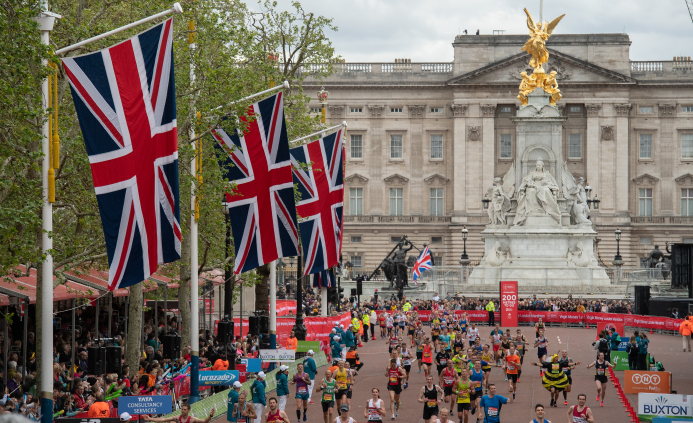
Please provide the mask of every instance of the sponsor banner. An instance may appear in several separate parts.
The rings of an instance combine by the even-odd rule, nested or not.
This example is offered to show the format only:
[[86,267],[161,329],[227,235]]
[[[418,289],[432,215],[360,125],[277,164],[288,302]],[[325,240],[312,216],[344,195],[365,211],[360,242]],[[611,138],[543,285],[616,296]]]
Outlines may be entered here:
[[610,356],[611,354],[611,362],[614,366],[614,370],[618,371],[622,371],[629,370],[628,358],[628,354],[623,351],[611,351]]
[[122,396],[118,398],[118,413],[121,414],[127,412],[132,415],[153,414],[170,414],[172,411],[172,396],[166,395],[159,395],[155,396]]
[[282,316],[292,313],[290,314],[296,315],[296,301],[292,300],[276,300],[276,316]]
[[246,366],[247,373],[248,372],[254,373],[262,371],[261,370],[261,364],[262,360],[258,358],[242,358],[240,363]]
[[583,323],[584,314],[577,312],[569,312],[537,311],[520,310],[518,313],[520,322],[537,322],[540,317],[544,323],[548,323],[552,322],[561,323]]
[[501,325],[514,327],[518,326],[518,312],[517,308],[518,302],[518,285],[517,281],[500,281],[500,317]]
[[[246,382],[247,378],[247,366],[244,364],[236,364],[236,369],[239,373],[239,382],[242,383]],[[260,371],[259,369],[258,372]]]
[[62,423],[120,423],[120,418],[85,418],[84,419],[76,418],[65,418],[53,419]]
[[309,350],[318,351],[320,347],[320,342],[318,341],[303,341],[299,340],[298,342],[297,340],[297,347],[296,351],[299,352],[308,352]]
[[624,391],[628,394],[645,393],[670,394],[671,378],[671,372],[665,372],[641,371],[629,370],[624,371]]
[[261,358],[263,362],[289,362],[295,361],[295,351],[291,349],[278,349],[276,350],[264,349],[259,350]]
[[672,419],[690,420],[693,419],[693,408],[691,404],[693,396],[688,395],[666,394],[638,393],[638,414],[641,419],[649,420],[655,416],[659,416]]
[[208,371],[199,373],[199,386],[225,386],[232,385],[234,382],[239,380],[239,371],[235,370],[225,370],[221,371]]
[[[596,332],[596,340],[600,339],[599,338],[599,334],[602,330],[606,330],[608,332],[612,328],[614,328],[619,336],[625,336],[624,323],[615,322],[611,323],[605,322],[598,322],[596,326],[597,331]],[[608,344],[611,345],[611,343]]]

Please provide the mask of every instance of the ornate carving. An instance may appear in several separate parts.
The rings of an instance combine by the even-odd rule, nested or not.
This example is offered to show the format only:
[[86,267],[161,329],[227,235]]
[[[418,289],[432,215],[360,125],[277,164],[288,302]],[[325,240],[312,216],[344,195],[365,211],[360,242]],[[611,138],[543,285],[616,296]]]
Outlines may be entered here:
[[661,116],[669,117],[673,116],[676,109],[676,105],[674,104],[661,104],[657,107],[659,107]]
[[589,251],[584,248],[582,241],[578,241],[574,248],[569,248],[566,257],[568,266],[573,267],[585,267],[589,265],[591,261],[591,257],[589,255]]
[[548,72],[556,71],[555,79],[560,80],[567,80],[571,78],[573,74],[573,71],[569,69],[566,69],[565,64],[560,60],[556,58],[551,58],[548,63]]
[[614,104],[615,112],[616,110],[616,115],[622,117],[628,117],[631,109],[632,108],[632,104],[628,103],[624,104]]
[[651,185],[649,186],[656,184],[659,180],[660,179],[656,177],[646,173],[633,178],[633,182],[637,185]]
[[469,141],[479,141],[481,138],[481,127],[477,126],[475,127],[469,127],[468,130],[468,137],[467,137]]
[[407,106],[410,112],[412,117],[420,117],[422,116],[426,106],[424,105],[409,105]]
[[528,97],[535,89],[540,88],[545,92],[550,95],[550,105],[555,106],[557,101],[562,97],[558,88],[558,84],[556,80],[556,71],[553,71],[549,74],[545,73],[541,67],[537,67],[531,75],[528,75],[527,72],[522,72],[522,81],[519,88],[520,93],[517,97],[523,106],[528,105]]
[[384,106],[380,105],[369,105],[367,106],[372,116],[375,116],[380,117],[382,112],[384,108]]
[[486,262],[489,266],[493,267],[497,267],[501,266],[512,257],[509,247],[502,247],[501,241],[496,241],[492,248],[491,248],[487,257],[486,258]]
[[333,117],[342,117],[344,116],[345,106],[343,105],[330,105],[332,106],[328,106],[328,108],[330,112],[330,116]]
[[450,107],[453,112],[454,117],[464,117],[466,114],[468,106],[466,105],[457,104],[451,103]]
[[601,139],[606,141],[610,141],[614,140],[614,127],[612,126],[601,126]]
[[401,175],[397,174],[392,175],[385,178],[384,179],[385,182],[391,185],[405,185],[409,180],[409,179]]
[[601,111],[601,105],[599,104],[585,104],[585,107],[587,114],[588,117],[597,117],[599,114],[600,109]]
[[693,185],[693,175],[689,173],[687,173],[675,179],[676,183],[680,185]]
[[353,182],[358,182],[364,184],[368,182],[369,178],[366,177],[357,173],[348,176],[344,178],[345,181],[350,183]]
[[480,106],[482,111],[483,117],[493,117],[495,116],[495,112],[496,106],[495,104],[483,104]]
[[560,117],[565,115],[566,107],[565,105],[561,105],[559,106],[558,107]]
[[437,173],[425,178],[424,179],[427,185],[431,185],[435,184],[442,185],[447,185],[445,184],[451,180],[440,174]]

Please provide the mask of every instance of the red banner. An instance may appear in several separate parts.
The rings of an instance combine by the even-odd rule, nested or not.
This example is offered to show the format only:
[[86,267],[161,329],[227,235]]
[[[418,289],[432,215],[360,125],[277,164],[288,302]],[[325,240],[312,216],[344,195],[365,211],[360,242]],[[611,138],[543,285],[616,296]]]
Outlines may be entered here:
[[599,340],[599,335],[602,330],[606,330],[608,335],[609,329],[614,328],[616,332],[620,335],[624,335],[625,331],[624,324],[619,322],[610,323],[604,322],[598,322],[596,327],[597,331],[595,340]]
[[517,281],[500,281],[500,321],[502,326],[509,326],[514,327],[518,326],[518,311],[517,307],[518,303],[518,285]]

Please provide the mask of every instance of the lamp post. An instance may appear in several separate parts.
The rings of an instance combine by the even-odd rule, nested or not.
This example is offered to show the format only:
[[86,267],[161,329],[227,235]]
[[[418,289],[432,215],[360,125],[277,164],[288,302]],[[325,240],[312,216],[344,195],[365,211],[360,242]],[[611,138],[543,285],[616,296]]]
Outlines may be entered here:
[[483,209],[486,210],[487,210],[491,201],[486,193],[484,196],[482,200],[483,205]]
[[468,265],[470,261],[466,251],[466,243],[468,235],[468,231],[465,224],[462,230],[463,242],[463,252],[459,261],[461,265],[466,266]]
[[616,266],[622,266],[623,264],[622,256],[620,254],[620,241],[622,232],[618,227],[615,232],[615,236],[617,244],[617,250],[613,263]]
[[307,330],[303,323],[303,315],[302,292],[303,289],[302,284],[303,273],[302,264],[302,257],[297,257],[296,274],[296,304],[297,302],[296,310],[295,327],[294,325],[293,330],[297,340],[305,340]]
[[[233,322],[233,296],[234,284],[232,281],[233,276],[230,263],[225,263],[224,270],[224,289],[225,293],[224,300],[224,315],[228,316]],[[231,222],[225,193],[221,202],[222,210],[225,216],[226,231],[225,246],[225,260],[229,257],[231,245]],[[223,320],[224,316],[220,316],[220,320]]]
[[588,207],[592,209],[592,204],[594,209],[594,210],[598,210],[600,201],[601,201],[596,193],[595,194],[594,198],[592,198],[591,193],[592,189],[590,185],[588,183],[585,187],[586,194],[587,198]]

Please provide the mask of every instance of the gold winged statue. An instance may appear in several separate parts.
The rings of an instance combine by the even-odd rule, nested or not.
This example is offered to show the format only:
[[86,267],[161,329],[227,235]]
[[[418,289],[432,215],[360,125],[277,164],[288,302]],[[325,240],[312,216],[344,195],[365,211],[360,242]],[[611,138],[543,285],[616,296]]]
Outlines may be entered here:
[[524,45],[522,50],[530,54],[531,58],[529,64],[534,70],[532,75],[522,72],[522,82],[520,86],[520,93],[517,98],[521,101],[522,105],[527,105],[528,100],[526,96],[537,88],[541,88],[551,95],[551,99],[550,104],[554,106],[561,97],[560,91],[557,83],[555,79],[556,71],[546,75],[542,65],[548,61],[549,53],[546,48],[545,44],[559,22],[566,14],[562,15],[551,22],[543,22],[535,23],[526,7],[524,10],[527,16],[527,25],[529,30],[530,38]]

